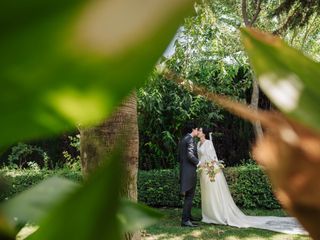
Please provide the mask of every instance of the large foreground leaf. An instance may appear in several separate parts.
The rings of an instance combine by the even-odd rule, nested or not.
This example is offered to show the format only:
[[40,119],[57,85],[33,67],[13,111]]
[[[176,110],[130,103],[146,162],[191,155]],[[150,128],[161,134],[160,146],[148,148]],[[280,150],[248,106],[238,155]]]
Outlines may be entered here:
[[75,124],[90,124],[105,118],[122,98],[145,81],[149,72],[165,48],[185,13],[192,7],[192,0],[156,0],[152,1],[142,0],[107,0],[83,1],[79,0],[63,1],[47,1],[33,0],[24,2],[4,0],[0,4],[0,24],[1,28],[0,49],[1,54],[0,67],[0,107],[1,111],[0,126],[0,145],[9,144],[18,140],[42,136],[63,131],[70,128],[74,128]]
[[243,41],[258,79],[261,88],[276,106],[290,117],[295,119],[306,125],[315,129],[320,130],[320,111],[317,110],[320,102],[320,64],[311,60],[298,51],[290,47],[280,39],[267,34],[262,33],[252,29],[242,29],[242,35]]
[[44,181],[28,190],[21,193],[12,199],[9,200],[1,205],[1,209],[4,215],[13,223],[19,225],[23,225],[27,223],[37,224],[41,218],[42,218],[49,212],[47,211],[51,209],[79,187],[79,185],[71,181],[61,178],[56,177],[52,177]]
[[110,159],[106,161],[102,167],[84,183],[84,185],[68,197],[56,207],[50,210],[47,216],[40,222],[38,230],[26,239],[44,239],[48,240],[65,239],[71,240],[106,239],[120,239],[120,229],[119,222],[116,218],[120,204],[119,193],[121,176],[120,172],[120,163],[123,159],[118,150]]
[[122,200],[120,209],[117,215],[122,227],[122,231],[125,232],[129,232],[146,227],[155,223],[162,217],[161,213],[149,207],[129,201],[130,200]]
[[[3,214],[0,220],[1,224],[0,233],[14,236],[13,226],[23,226],[27,223],[37,225],[49,213],[54,210],[55,207],[63,202],[66,204],[65,199],[79,189],[80,185],[69,180],[56,177],[52,177],[40,183],[28,190],[23,192],[12,199],[2,204],[0,209]],[[121,200],[119,209],[117,213],[117,218],[113,221],[119,221],[122,232],[129,232],[144,228],[155,223],[162,215],[161,213],[146,206],[126,200]],[[10,223],[5,224],[8,218],[10,219]],[[91,220],[94,220],[94,214]],[[83,210],[79,209],[79,213]]]

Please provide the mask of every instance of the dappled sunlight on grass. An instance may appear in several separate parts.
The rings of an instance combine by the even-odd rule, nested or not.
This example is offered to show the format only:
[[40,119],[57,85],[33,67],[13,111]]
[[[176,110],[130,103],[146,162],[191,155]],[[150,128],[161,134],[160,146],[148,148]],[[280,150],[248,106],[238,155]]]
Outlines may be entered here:
[[190,235],[194,236],[195,237],[200,237],[202,232],[199,230],[195,230],[191,232]]
[[[176,240],[211,239],[234,240],[242,239],[251,240],[261,239],[262,240],[266,239],[277,240],[283,239],[288,240],[304,240],[311,239],[307,236],[297,235],[290,235],[263,230],[250,228],[247,229],[243,228],[237,228],[228,226],[200,223],[198,228],[186,228],[180,226],[180,221],[181,209],[160,209],[161,212],[165,214],[164,219],[159,223],[146,229],[142,238],[144,240],[167,240],[165,239]],[[248,210],[244,212],[250,213],[250,215],[268,215],[283,216],[284,214],[282,210]],[[198,216],[202,215],[200,209],[194,209],[193,215]]]
[[[251,240],[307,240],[312,239],[307,236],[282,234],[270,231],[250,228],[246,229],[242,228],[243,229],[228,226],[209,224],[200,223],[198,228],[185,228],[180,226],[180,219],[181,209],[160,209],[160,212],[164,213],[165,217],[158,223],[142,231],[142,240],[189,240],[202,239],[204,240],[208,239],[216,240],[220,239],[225,240],[236,240],[240,239]],[[245,210],[251,214],[260,215],[283,215],[282,210]],[[22,240],[36,229],[30,225],[21,230],[17,239]],[[194,216],[200,216],[200,209],[194,209]]]

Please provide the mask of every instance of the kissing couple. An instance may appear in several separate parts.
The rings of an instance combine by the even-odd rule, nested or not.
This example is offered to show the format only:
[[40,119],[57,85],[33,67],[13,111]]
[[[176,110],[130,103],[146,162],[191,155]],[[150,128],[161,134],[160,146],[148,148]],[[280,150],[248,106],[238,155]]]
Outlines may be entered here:
[[[294,217],[257,216],[247,216],[237,207],[232,197],[227,183],[219,163],[215,149],[211,140],[208,139],[209,132],[205,128],[199,127],[192,121],[186,124],[184,129],[185,135],[180,141],[178,147],[178,156],[180,164],[180,192],[184,197],[184,201],[182,213],[181,226],[186,227],[197,227],[196,221],[201,221],[191,215],[192,204],[195,193],[197,182],[197,168],[203,166],[208,162],[213,162],[214,169],[217,173],[214,177],[214,181],[209,177],[207,171],[200,171],[201,202],[202,222],[210,224],[215,224],[228,225],[240,228],[246,228],[250,227],[269,230],[279,232],[290,234],[308,234]],[[194,139],[197,137],[199,140],[197,144]]]

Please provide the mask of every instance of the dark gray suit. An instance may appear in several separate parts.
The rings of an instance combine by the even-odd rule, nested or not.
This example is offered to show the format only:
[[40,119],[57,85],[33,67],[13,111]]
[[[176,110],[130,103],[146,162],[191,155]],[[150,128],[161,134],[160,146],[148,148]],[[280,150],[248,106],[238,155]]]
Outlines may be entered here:
[[186,221],[190,220],[191,215],[192,201],[194,196],[196,185],[197,180],[197,176],[196,169],[199,162],[197,154],[197,149],[194,141],[191,134],[187,134],[187,135],[183,137],[179,144],[179,150],[180,172],[180,189],[181,193],[185,195],[184,205],[183,209],[182,218],[182,222],[186,222]]

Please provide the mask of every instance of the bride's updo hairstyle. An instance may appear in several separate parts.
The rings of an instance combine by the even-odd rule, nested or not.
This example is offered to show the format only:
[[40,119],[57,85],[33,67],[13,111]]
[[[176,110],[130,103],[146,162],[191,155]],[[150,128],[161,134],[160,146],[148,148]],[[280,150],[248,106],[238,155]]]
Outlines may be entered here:
[[212,132],[211,129],[203,127],[199,127],[201,128],[203,133],[205,134],[205,138],[208,139],[209,139],[209,133]]

